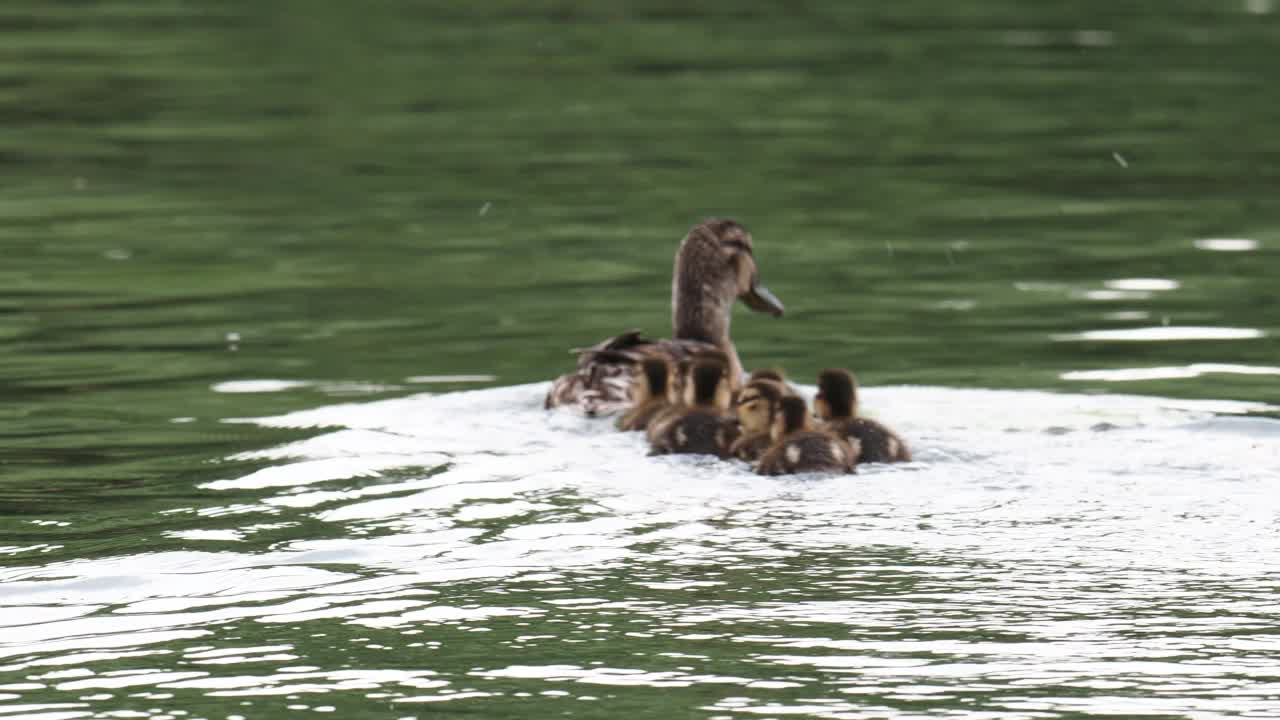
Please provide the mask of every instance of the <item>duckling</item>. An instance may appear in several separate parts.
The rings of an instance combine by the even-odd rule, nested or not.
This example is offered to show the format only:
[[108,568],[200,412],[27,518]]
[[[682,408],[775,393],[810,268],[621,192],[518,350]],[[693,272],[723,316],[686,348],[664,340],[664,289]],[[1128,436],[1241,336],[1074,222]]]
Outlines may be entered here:
[[781,317],[785,306],[759,282],[759,273],[754,257],[753,238],[746,228],[732,219],[709,219],[694,226],[685,237],[676,253],[672,284],[673,339],[654,340],[643,337],[639,331],[629,331],[591,347],[574,351],[578,356],[577,369],[555,380],[543,404],[548,408],[571,405],[589,416],[613,413],[631,406],[630,381],[635,363],[645,356],[662,356],[673,363],[699,349],[716,348],[730,356],[728,376],[732,390],[741,387],[742,367],[729,333],[731,311],[735,300],[741,300],[749,309]]
[[774,368],[756,370],[751,373],[748,379],[748,384],[756,380],[768,380],[777,383],[782,389],[787,396],[798,396],[797,392],[786,379],[785,373],[782,369]]
[[634,406],[618,419],[617,428],[624,431],[633,431],[644,430],[652,419],[668,408],[670,404],[667,392],[671,374],[669,364],[664,357],[650,357],[644,359],[639,367],[640,372],[633,382],[634,393]]
[[651,445],[661,436],[667,425],[689,407],[687,391],[693,387],[692,370],[695,364],[702,361],[716,363],[727,368],[729,363],[729,355],[714,349],[701,349],[692,354],[682,358],[675,363],[675,369],[667,386],[667,403],[649,420],[646,430],[646,437]]
[[832,433],[813,429],[808,411],[803,399],[798,397],[783,397],[779,402],[779,408],[772,425],[773,445],[761,458],[756,468],[757,473],[763,475],[774,475],[816,472],[839,473],[853,473],[859,449],[853,442]]
[[[758,378],[748,382],[735,401],[735,409],[743,435],[730,447],[730,456],[750,462],[755,462],[772,444],[771,427],[778,408],[778,403],[785,394],[784,386],[772,380]],[[753,373],[753,377],[757,377],[759,373]]]
[[858,416],[857,383],[853,373],[844,369],[828,369],[819,374],[818,391],[814,401],[815,414],[822,420],[827,429],[842,436],[859,441],[861,446],[860,463],[886,463],[911,461],[910,449],[899,435],[883,424],[871,419]]
[[684,405],[678,414],[663,426],[651,446],[651,454],[709,454],[724,458],[738,434],[736,422],[728,413],[730,387],[725,364],[710,360],[699,360],[690,368],[685,391]]

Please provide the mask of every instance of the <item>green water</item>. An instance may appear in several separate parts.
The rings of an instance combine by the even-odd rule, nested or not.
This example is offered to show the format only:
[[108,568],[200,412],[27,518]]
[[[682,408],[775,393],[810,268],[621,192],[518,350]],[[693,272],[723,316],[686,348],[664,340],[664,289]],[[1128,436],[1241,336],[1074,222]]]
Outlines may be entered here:
[[[294,509],[248,519],[279,524],[231,547],[175,535],[199,517],[225,518],[215,529],[243,528],[234,508],[262,497],[244,490],[233,500],[202,485],[272,465],[238,455],[315,434],[229,422],[350,401],[547,380],[570,366],[565,351],[631,327],[667,331],[671,255],[684,230],[706,215],[734,215],[753,231],[763,279],[789,308],[782,321],[739,311],[733,333],[747,365],[783,365],[803,380],[829,364],[854,367],[865,384],[1128,393],[1280,403],[1280,297],[1274,287],[1280,255],[1280,107],[1273,92],[1280,25],[1269,1],[1176,0],[1155,5],[1090,0],[1053,6],[1001,0],[937,3],[523,2],[6,1],[0,20],[0,567],[11,579],[64,563],[121,562],[118,578],[147,576],[126,561],[154,551],[266,552],[285,543],[351,540],[351,530]],[[389,652],[354,641],[377,634],[332,619],[220,632],[218,644],[308,647],[305,666],[379,668]],[[674,693],[626,691],[606,710],[544,697],[544,713],[509,695],[468,716],[611,713],[627,717],[738,716],[714,684]],[[173,706],[126,697],[81,701],[54,687],[10,689],[38,671],[0,668],[0,713],[5,705],[82,703],[73,714],[183,707],[201,717],[286,713],[288,701],[182,696]],[[762,573],[748,562],[697,595],[709,605],[728,597],[787,597],[789,566]],[[1126,382],[1066,373],[1207,364],[1250,370]],[[431,671],[463,673],[493,658],[494,642],[469,647],[456,627]],[[342,712],[416,714],[354,688],[325,699]],[[889,585],[909,550],[880,546],[858,561]],[[751,675],[741,641],[707,649],[725,676]],[[260,378],[313,383],[285,393],[230,393],[218,384]],[[1079,334],[1165,327],[1176,339],[1133,340]],[[593,596],[642,607],[647,598],[612,584]],[[572,646],[553,645],[522,659],[572,663]],[[490,383],[427,384],[414,377],[491,374]],[[661,654],[663,639],[609,637],[630,649]],[[488,591],[462,581],[447,590],[459,605]],[[644,624],[645,613],[621,607],[614,622]],[[93,671],[135,668],[128,660],[104,658]],[[839,583],[801,600],[839,600]],[[163,654],[140,667],[183,670]],[[584,610],[562,621],[601,622],[601,612]],[[195,642],[176,638],[158,647],[181,653]],[[491,529],[521,524],[520,516],[490,520]],[[525,585],[525,602],[555,590]],[[568,514],[587,500],[556,497]],[[503,643],[525,634],[511,618]]]

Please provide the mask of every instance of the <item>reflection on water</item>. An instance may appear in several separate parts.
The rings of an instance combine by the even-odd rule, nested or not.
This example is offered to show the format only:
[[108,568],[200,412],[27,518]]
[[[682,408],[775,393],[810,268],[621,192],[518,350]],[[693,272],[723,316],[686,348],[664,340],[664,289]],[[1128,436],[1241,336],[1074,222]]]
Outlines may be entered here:
[[[1254,404],[912,388],[867,389],[867,403],[895,425],[914,428],[918,463],[866,468],[857,477],[760,479],[739,463],[643,455],[642,439],[575,416],[541,411],[545,384],[325,407],[254,421],[267,427],[329,427],[317,436],[252,454],[272,465],[204,485],[225,504],[173,510],[193,548],[19,567],[0,571],[0,670],[8,677],[0,710],[73,712],[67,718],[140,707],[143,718],[216,700],[254,717],[293,709],[344,713],[376,705],[414,716],[425,702],[485,716],[519,714],[533,700],[548,714],[596,702],[616,714],[703,711],[718,715],[858,718],[945,713],[973,717],[1157,714],[1244,715],[1268,707],[1279,688],[1274,602],[1280,422],[1215,415],[1268,410]],[[312,527],[303,538],[270,539],[301,524]],[[1187,454],[1191,444],[1213,447],[1213,454]]]
[[1219,373],[1249,375],[1280,375],[1280,367],[1214,363],[1200,363],[1178,367],[1155,367],[1089,371],[1066,372],[1061,375],[1062,380],[1116,382],[1159,379],[1189,379],[1212,373]]
[[1259,246],[1257,241],[1250,239],[1228,238],[1217,238],[1215,239],[1208,239],[1196,240],[1194,243],[1195,247],[1205,250],[1224,252],[1247,252],[1256,250]]
[[1107,288],[1124,291],[1166,291],[1175,290],[1180,287],[1180,283],[1175,280],[1159,278],[1128,278],[1124,279],[1108,280],[1104,284]]
[[1154,341],[1208,340],[1240,340],[1262,338],[1265,334],[1260,330],[1251,328],[1159,326],[1116,330],[1094,330],[1053,336],[1056,341],[1135,341],[1141,342]]

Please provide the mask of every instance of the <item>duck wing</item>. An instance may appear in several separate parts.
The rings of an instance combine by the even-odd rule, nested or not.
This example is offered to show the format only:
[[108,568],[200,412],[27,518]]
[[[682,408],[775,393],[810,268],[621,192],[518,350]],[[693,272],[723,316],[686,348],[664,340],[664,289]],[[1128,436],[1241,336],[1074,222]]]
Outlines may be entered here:
[[577,355],[577,365],[574,371],[561,376],[554,380],[543,405],[548,409],[567,406],[574,407],[588,416],[609,415],[630,407],[632,403],[631,385],[636,366],[647,357],[664,356],[673,363],[701,352],[716,349],[713,344],[695,340],[652,339],[644,337],[641,331],[633,329],[588,347],[570,350]]

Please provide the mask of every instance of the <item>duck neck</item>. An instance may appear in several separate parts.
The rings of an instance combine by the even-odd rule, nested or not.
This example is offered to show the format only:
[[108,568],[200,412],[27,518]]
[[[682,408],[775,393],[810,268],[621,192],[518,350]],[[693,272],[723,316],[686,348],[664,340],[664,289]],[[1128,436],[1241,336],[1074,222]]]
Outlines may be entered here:
[[734,390],[740,387],[743,370],[740,360],[730,337],[730,323],[733,298],[725,300],[714,292],[713,288],[702,284],[693,278],[682,278],[678,268],[673,284],[672,310],[673,338],[679,340],[694,340],[709,343],[726,353],[729,359],[729,380]]
[[672,318],[674,338],[704,341],[724,348],[731,345],[729,330],[732,299],[727,303],[710,292],[711,288],[699,285],[696,281],[682,283],[683,278],[677,276],[673,285]]

